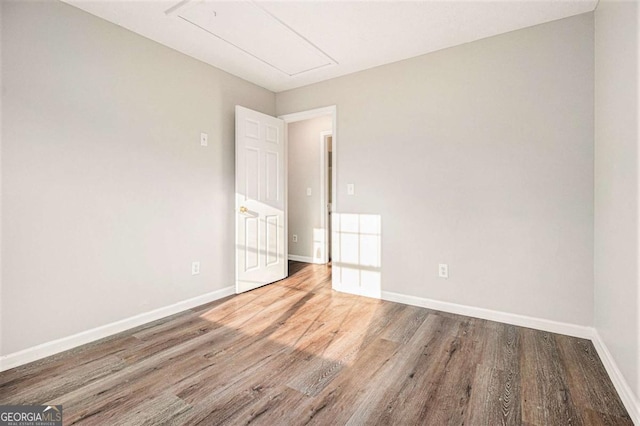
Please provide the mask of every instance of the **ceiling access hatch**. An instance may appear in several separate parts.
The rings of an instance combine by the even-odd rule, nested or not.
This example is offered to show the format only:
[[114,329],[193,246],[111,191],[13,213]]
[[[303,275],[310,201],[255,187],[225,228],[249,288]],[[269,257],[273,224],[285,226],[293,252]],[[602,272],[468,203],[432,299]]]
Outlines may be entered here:
[[184,0],[166,11],[167,15],[175,16],[201,29],[247,54],[289,76],[292,76],[338,63],[328,55],[293,29],[257,4],[251,1],[228,1]]

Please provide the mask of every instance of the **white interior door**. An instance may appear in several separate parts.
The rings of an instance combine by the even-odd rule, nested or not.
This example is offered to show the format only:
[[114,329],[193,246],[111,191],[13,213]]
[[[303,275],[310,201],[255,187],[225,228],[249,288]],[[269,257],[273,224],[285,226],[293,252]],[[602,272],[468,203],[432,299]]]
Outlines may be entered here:
[[286,218],[285,193],[285,177],[284,121],[240,106],[236,106],[236,198],[235,202],[236,214],[236,293],[244,292],[287,277],[287,251],[285,234]]

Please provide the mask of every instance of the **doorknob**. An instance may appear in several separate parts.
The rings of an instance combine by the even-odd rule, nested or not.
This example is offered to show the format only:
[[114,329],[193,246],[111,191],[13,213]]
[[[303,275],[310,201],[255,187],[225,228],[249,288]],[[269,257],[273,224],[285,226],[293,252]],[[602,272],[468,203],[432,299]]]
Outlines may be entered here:
[[239,209],[240,213],[247,213],[248,211],[248,210],[245,206],[241,206]]

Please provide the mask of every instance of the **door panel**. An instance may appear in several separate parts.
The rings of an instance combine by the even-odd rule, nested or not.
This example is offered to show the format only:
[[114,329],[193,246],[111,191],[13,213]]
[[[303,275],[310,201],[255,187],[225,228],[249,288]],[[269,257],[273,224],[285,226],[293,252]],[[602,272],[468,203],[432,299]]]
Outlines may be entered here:
[[270,151],[266,153],[266,199],[269,201],[273,201],[277,202],[279,199],[278,187],[279,181],[278,177],[281,171],[280,172],[278,153]]
[[237,106],[236,111],[236,283],[236,292],[243,292],[285,278],[287,274],[286,241],[285,234],[286,214],[285,208],[284,129],[283,121],[267,115]]
[[265,264],[268,266],[275,264],[278,260],[278,249],[279,245],[278,236],[278,216],[276,215],[266,216],[266,255]]
[[244,218],[245,238],[244,242],[245,244],[245,272],[257,268],[259,265],[258,252],[259,254],[258,222],[257,218],[250,217],[248,218]]
[[246,169],[244,174],[245,182],[245,200],[253,199],[257,201],[260,197],[259,190],[260,185],[259,184],[259,162],[260,150],[253,148],[245,148],[246,164]]
[[266,130],[266,141],[272,143],[279,144],[280,142],[279,136],[281,132],[279,131],[278,127],[268,125],[265,126]]

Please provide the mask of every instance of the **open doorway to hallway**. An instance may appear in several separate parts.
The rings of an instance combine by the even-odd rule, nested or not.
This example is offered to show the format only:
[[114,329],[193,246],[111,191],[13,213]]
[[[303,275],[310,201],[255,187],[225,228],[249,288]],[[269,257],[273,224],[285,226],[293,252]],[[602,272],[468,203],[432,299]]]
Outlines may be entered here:
[[288,168],[287,172],[288,184],[288,259],[308,263],[325,264],[330,263],[330,238],[331,208],[333,197],[333,114],[326,114],[286,123]]

